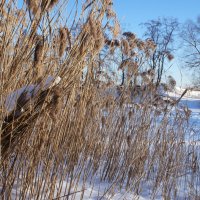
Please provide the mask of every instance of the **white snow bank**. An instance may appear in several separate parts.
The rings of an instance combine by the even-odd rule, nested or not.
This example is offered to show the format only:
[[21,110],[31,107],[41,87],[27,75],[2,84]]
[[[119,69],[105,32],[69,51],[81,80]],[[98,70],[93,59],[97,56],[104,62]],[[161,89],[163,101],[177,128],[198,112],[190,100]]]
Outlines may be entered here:
[[[188,90],[186,94],[185,93],[185,97],[195,98],[199,98],[200,100],[200,91],[194,90]],[[176,87],[175,88],[174,93],[178,95],[180,95],[186,90],[184,88]]]
[[[110,183],[100,181],[98,175],[95,179],[93,184],[90,184],[89,181],[85,182],[84,185],[81,179],[78,184],[71,188],[69,197],[70,200],[81,200],[79,199],[88,200],[139,200],[146,200],[148,199],[147,195],[144,195],[144,197],[137,195],[134,193],[130,191],[126,191],[124,188],[120,191],[116,189],[113,190],[110,186],[111,186]],[[54,198],[57,199],[67,199],[66,190],[66,188],[69,188],[70,184],[70,180],[69,182],[65,181],[64,180],[61,187],[61,191],[58,198],[56,195],[57,192],[55,190]],[[14,187],[11,192],[11,198],[14,199],[20,199],[15,197],[20,195],[20,187],[16,181],[16,184],[14,184]],[[42,193],[39,199],[43,200],[47,199],[48,194],[44,193]],[[56,182],[56,188],[60,188],[60,182],[58,179]],[[25,199],[34,199],[29,197],[30,193],[28,193]],[[1,185],[0,187],[0,192],[1,190]],[[158,200],[158,198],[154,199]]]
[[33,84],[26,86],[23,87],[13,92],[7,96],[5,101],[4,105],[7,111],[10,112],[15,108],[17,100],[20,96],[21,94],[26,92],[26,100],[28,100],[32,97],[33,97],[37,94],[39,90],[42,90],[50,88],[58,84],[61,80],[61,79],[58,75],[55,79],[53,76],[48,76],[45,82],[40,84]]

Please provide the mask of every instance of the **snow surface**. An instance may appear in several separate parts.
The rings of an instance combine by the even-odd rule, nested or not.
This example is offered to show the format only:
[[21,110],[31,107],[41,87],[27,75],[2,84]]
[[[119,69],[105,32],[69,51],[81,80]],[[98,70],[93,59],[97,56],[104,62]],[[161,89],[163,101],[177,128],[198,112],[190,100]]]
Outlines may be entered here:
[[[185,93],[185,97],[192,98],[200,99],[200,91],[192,90],[188,90],[186,94]],[[176,87],[175,88],[174,94],[175,92],[177,95],[181,95],[184,91],[185,89],[184,88]]]

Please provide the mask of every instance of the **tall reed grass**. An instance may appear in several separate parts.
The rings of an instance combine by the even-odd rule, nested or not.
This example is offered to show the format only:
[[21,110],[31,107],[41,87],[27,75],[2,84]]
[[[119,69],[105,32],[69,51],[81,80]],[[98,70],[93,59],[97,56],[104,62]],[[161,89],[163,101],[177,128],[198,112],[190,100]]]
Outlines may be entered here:
[[[76,1],[55,0],[27,1],[19,8],[17,0],[9,1],[1,1],[0,8],[0,78],[1,82],[0,91],[0,119],[1,135],[0,192],[1,199],[58,199],[62,196],[67,199],[74,199],[79,192],[82,200],[88,182],[93,185],[97,176],[103,181],[108,181],[110,187],[104,192],[112,194],[114,190],[124,188],[129,192],[140,195],[146,185],[150,184],[150,191],[149,198],[154,199],[158,193],[165,199],[178,199],[180,183],[186,188],[184,198],[195,199],[200,198],[198,187],[199,179],[199,153],[198,146],[185,145],[185,136],[191,131],[188,123],[189,111],[185,108],[180,109],[175,101],[166,102],[160,95],[154,83],[155,71],[144,69],[144,63],[150,57],[156,46],[151,40],[143,41],[139,39],[132,33],[128,32],[121,34],[118,20],[112,6],[112,0],[87,0],[83,3]],[[28,98],[26,89],[17,99],[14,109],[10,110],[5,106],[9,94],[25,86],[36,85],[41,89],[30,93],[34,94]],[[127,74],[127,83],[121,86],[117,85],[117,74],[124,70]],[[49,76],[61,78],[61,82],[45,87],[45,82]],[[118,72],[109,73],[115,66],[119,67]],[[76,190],[81,185],[82,191]],[[115,95],[113,91],[118,91],[118,95]]]

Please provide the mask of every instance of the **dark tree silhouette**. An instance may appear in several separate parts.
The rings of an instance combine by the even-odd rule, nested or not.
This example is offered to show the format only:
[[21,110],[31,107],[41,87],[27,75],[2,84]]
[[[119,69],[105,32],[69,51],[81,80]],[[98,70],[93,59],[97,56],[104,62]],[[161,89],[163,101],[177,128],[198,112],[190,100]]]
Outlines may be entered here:
[[147,22],[142,24],[145,28],[145,30],[144,37],[152,40],[157,46],[157,47],[153,54],[149,60],[149,64],[151,68],[155,70],[157,74],[157,78],[156,83],[158,86],[161,81],[163,74],[166,61],[170,61],[174,58],[173,57],[172,53],[174,49],[173,47],[174,37],[179,25],[177,20],[173,18],[166,18],[160,19],[160,18],[155,20],[151,20]]

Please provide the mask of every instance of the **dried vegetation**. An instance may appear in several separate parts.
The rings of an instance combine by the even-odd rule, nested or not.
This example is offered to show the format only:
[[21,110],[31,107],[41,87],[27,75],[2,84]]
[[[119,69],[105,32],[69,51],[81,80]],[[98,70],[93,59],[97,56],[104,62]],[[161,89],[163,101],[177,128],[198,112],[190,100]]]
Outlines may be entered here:
[[[81,1],[56,1],[50,0],[26,1],[21,9],[17,8],[17,1],[1,1],[0,8],[0,82],[0,133],[1,137],[0,194],[1,199],[10,199],[14,188],[16,199],[55,199],[64,195],[67,198],[75,198],[77,185],[82,184],[82,198],[84,198],[85,184],[89,182],[93,185],[95,181],[94,177],[99,177],[101,181],[109,181],[110,186],[105,193],[111,193],[116,189],[126,188],[128,192],[141,194],[146,183],[151,185],[149,197],[153,199],[160,192],[164,199],[175,199],[179,194],[180,183],[187,187],[184,196],[192,199],[200,196],[197,186],[199,179],[199,155],[196,146],[184,144],[186,134],[190,131],[188,124],[189,111],[184,108],[178,108],[175,101],[163,99],[159,94],[154,82],[155,71],[151,70],[144,70],[143,65],[157,46],[150,41],[140,41],[135,34],[128,32],[120,34],[120,27],[113,10],[111,0],[88,0],[84,2],[80,12]],[[22,87],[31,84],[39,84],[41,89],[27,100],[25,91],[20,95],[14,110],[8,111],[5,107],[6,96]],[[127,71],[127,84],[117,86],[108,69],[115,63],[119,71],[123,70]],[[48,75],[62,78],[60,83],[44,89],[43,85]],[[124,55],[122,61],[114,60],[114,56]],[[117,95],[111,92],[116,87]],[[63,188],[65,180],[68,184]],[[113,72],[113,77],[118,76]]]

